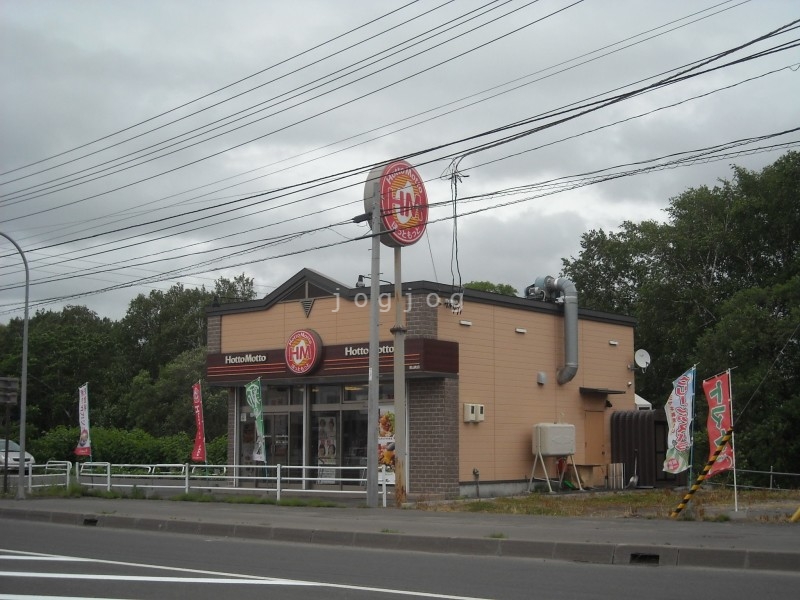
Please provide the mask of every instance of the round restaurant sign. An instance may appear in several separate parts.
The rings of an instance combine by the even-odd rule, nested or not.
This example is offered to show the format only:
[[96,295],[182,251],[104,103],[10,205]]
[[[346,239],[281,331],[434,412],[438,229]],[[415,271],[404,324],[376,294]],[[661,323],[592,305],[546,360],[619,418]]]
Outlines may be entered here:
[[322,343],[318,334],[312,330],[297,330],[289,338],[285,347],[285,362],[290,371],[296,374],[301,375],[309,373],[318,365],[321,358],[322,350]]
[[425,232],[428,219],[428,199],[422,179],[416,170],[406,161],[401,160],[374,169],[369,173],[365,193],[365,207],[368,212],[372,210],[371,202],[375,192],[379,192],[379,205],[381,213],[381,242],[388,246],[395,247],[408,246],[418,241]]

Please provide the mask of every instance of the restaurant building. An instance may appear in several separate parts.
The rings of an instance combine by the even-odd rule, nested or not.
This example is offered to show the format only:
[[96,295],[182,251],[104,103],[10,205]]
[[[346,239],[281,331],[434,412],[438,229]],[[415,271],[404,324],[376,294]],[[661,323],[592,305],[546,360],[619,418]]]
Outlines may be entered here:
[[[537,425],[553,424],[573,437],[568,459],[584,486],[606,486],[611,458],[610,421],[614,411],[636,410],[632,368],[634,320],[629,317],[578,309],[575,286],[565,279],[542,278],[520,298],[421,281],[401,284],[406,331],[405,358],[407,445],[405,488],[409,500],[446,499],[476,495],[479,486],[485,495],[515,493],[530,487],[536,454],[531,442]],[[260,378],[263,406],[265,457],[267,464],[290,466],[364,467],[367,461],[370,316],[370,288],[345,285],[306,268],[261,300],[208,307],[207,383],[229,389],[228,464],[254,465],[255,419],[245,397],[245,385]],[[392,285],[383,285],[379,299],[379,461],[391,467],[394,412],[393,360],[394,293]],[[533,479],[552,479],[564,464],[556,454],[543,452],[545,465]]]

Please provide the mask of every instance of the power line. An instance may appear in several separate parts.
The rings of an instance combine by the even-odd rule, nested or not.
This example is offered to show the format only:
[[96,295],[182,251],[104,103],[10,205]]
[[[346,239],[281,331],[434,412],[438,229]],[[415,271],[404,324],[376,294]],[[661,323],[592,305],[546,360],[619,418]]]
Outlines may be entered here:
[[[272,108],[329,84],[388,58],[393,58],[398,48],[404,46],[413,47],[426,41],[425,39],[412,43],[411,41],[444,26],[463,19],[463,24],[499,8],[499,7],[490,8],[485,13],[465,18],[472,13],[468,13],[431,29],[426,32],[381,51],[369,57],[297,87],[287,92],[280,94],[260,103],[196,128],[151,145],[107,161],[34,185],[4,194],[0,197],[7,198],[3,203],[14,204],[26,197],[29,199],[38,198],[51,193],[68,189],[118,173],[187,149],[228,134],[302,105],[342,89],[357,82],[377,74],[381,74],[388,70],[432,50],[466,35],[538,2],[540,0],[532,0],[524,6],[513,10],[499,17],[486,22],[440,43],[409,56],[396,61],[390,65],[383,67],[357,79],[351,81],[285,108],[215,135],[177,149],[123,168],[123,166],[196,138],[254,115],[259,112]],[[189,117],[198,114],[201,110],[191,114],[113,145],[30,175],[30,176],[65,165],[133,140]],[[141,153],[165,144],[229,119],[292,93],[289,97],[243,116],[198,134],[139,156],[134,156]],[[50,187],[41,187],[100,167],[112,163],[118,163],[105,168]],[[385,56],[379,60],[374,61],[337,77],[332,77],[358,64],[390,52],[392,56]],[[262,87],[297,72],[302,69],[297,69],[291,73],[269,81],[257,87]],[[314,84],[324,80],[329,80],[303,92],[299,91]],[[221,102],[203,109],[203,111],[223,103]],[[131,156],[135,157],[128,160],[122,160]],[[512,0],[506,0],[502,6]],[[492,0],[491,4],[500,0]],[[43,188],[38,190],[34,188]],[[444,32],[435,34],[439,35]]]
[[[548,111],[539,115],[501,127],[407,155],[407,157],[414,157],[511,128],[555,116],[562,116],[562,118],[520,133],[515,133],[500,140],[478,145],[460,154],[459,161],[469,155],[510,142],[539,131],[555,126],[618,102],[681,81],[762,56],[767,50],[708,70],[685,74],[680,78],[671,76],[649,85],[608,98],[602,98],[593,102],[574,103],[567,108]],[[275,196],[293,189],[307,189],[369,171],[375,165],[367,165],[293,185],[241,198],[234,202],[238,203],[268,195]],[[190,214],[196,214],[220,208],[227,214],[232,209],[229,203],[187,212],[89,236],[38,248],[38,250],[98,237],[109,234],[150,225]],[[776,48],[783,50],[790,49],[798,44],[787,43]],[[706,65],[712,59],[706,58],[689,65],[695,65],[701,62]],[[649,78],[659,77],[676,69],[671,70]],[[724,52],[712,56],[726,55],[731,52]],[[754,43],[751,41],[741,47]],[[688,70],[685,66],[677,68]],[[222,214],[218,213],[205,219]]]
[[[618,121],[599,127],[546,144],[530,149],[523,151],[528,152],[535,150],[571,139],[609,127],[654,113],[658,111],[673,107],[695,99],[704,97],[710,94],[736,86],[746,82],[752,81],[758,78],[777,72],[777,71],[772,71],[738,82],[729,86],[724,86],[703,94],[697,95],[675,103],[632,116],[628,118]],[[254,228],[259,229],[273,225],[303,218],[338,208],[340,206],[335,206],[308,214],[304,214],[278,223],[273,223],[264,227]],[[303,201],[319,197],[319,194],[316,195],[300,199],[275,207],[268,208],[265,210],[271,210],[274,208],[280,208]],[[96,250],[97,246],[95,246],[91,256],[95,256],[100,253],[117,251],[126,248],[124,247],[118,247],[99,252]],[[62,258],[61,263],[76,261],[83,257],[76,258]],[[170,237],[165,235],[159,238],[149,239],[146,242],[151,242]],[[119,242],[125,240],[116,240],[112,242],[105,243],[100,245],[101,247],[112,243],[118,244]],[[516,153],[496,160],[503,160],[507,158],[521,154],[522,153]],[[231,221],[239,218],[243,218],[245,215],[238,217],[233,217],[225,220]],[[210,251],[221,252],[226,249],[221,248],[219,249],[213,249]],[[128,246],[129,247],[143,243],[140,241]],[[168,230],[176,226],[171,226],[161,229],[163,230]],[[368,170],[371,167],[363,167],[360,171]],[[126,239],[138,238],[140,236],[132,236]],[[155,255],[162,254],[169,251],[162,251],[164,252],[155,253]],[[489,164],[496,161],[490,161],[481,164]],[[336,189],[343,189],[350,186],[348,185]],[[43,283],[51,280],[39,280]],[[358,186],[362,184],[359,180]],[[277,198],[272,198],[269,200],[274,200]],[[52,265],[59,263],[49,263]],[[222,236],[226,238],[231,236]],[[208,243],[209,241],[204,242]]]
[[[411,1],[378,17],[283,60],[261,70],[187,102],[131,125],[112,133],[62,152],[7,171],[0,174],[1,176],[27,168],[84,148],[130,130],[195,103],[280,66],[366,27],[391,15],[395,14],[416,3],[420,0],[411,0]],[[440,6],[448,4],[454,0],[449,0]]]
[[[755,152],[782,150],[800,145],[800,140],[757,148],[740,150],[718,154],[721,151],[762,141],[800,131],[800,126],[793,129],[682,152],[606,168],[598,171],[610,171],[623,167],[663,161],[649,166],[640,166],[626,171],[598,175],[596,171],[559,178],[566,182],[562,185],[553,188],[553,181],[526,186],[528,191],[544,185],[546,189],[543,193],[472,210],[460,213],[459,217],[469,216],[524,202],[586,186],[630,176],[643,174],[654,171],[693,165],[699,162],[714,162]],[[176,269],[156,275],[96,290],[46,299],[36,302],[33,306],[39,306],[154,282],[164,281],[182,276],[193,276],[210,271],[198,265],[194,265]],[[347,243],[362,240],[369,235],[287,252],[250,261],[240,262],[222,266],[215,263],[209,270],[224,270],[245,266],[257,261],[262,262],[312,251],[335,247]],[[472,202],[506,193],[503,190],[469,198]],[[319,231],[346,224],[342,222],[316,228],[312,231]],[[451,220],[453,216],[447,216],[428,222],[432,224]],[[449,204],[449,200],[431,205],[433,206]],[[4,311],[0,310],[0,314],[9,314],[14,309]],[[679,158],[672,158],[684,154],[690,154]],[[518,186],[513,193],[520,191]],[[189,269],[201,269],[193,271]]]
[[[577,59],[597,52],[597,51],[605,49],[612,46],[617,45],[623,42],[656,30],[662,28],[679,21],[685,20],[691,17],[706,11],[714,9],[722,5],[730,2],[732,0],[726,0],[726,2],[721,3],[708,8],[686,16],[679,19],[674,20],[659,26],[655,28],[650,29],[620,41],[613,44],[608,45],[599,49],[574,58],[568,61],[564,61],[553,66],[558,66],[567,62],[573,61]],[[705,16],[680,26],[681,27],[698,21],[720,13],[731,9],[739,6],[744,3],[750,0],[745,0],[737,4],[732,7],[728,7],[714,13]],[[547,71],[554,67],[549,67],[546,69],[540,70],[539,72]],[[564,71],[568,69],[563,69],[557,72],[559,73]],[[578,64],[584,64],[591,61],[586,61]],[[646,39],[648,40],[657,36],[652,36]],[[667,31],[672,31],[678,27],[671,29]],[[647,40],[642,40],[640,42],[636,42],[637,44]],[[630,44],[632,45],[626,46],[626,48],[631,46],[635,44]],[[601,56],[606,56],[611,53],[606,54]],[[595,58],[590,60],[595,60],[600,57]],[[667,32],[662,32],[662,34],[657,34],[660,35]],[[234,185],[229,187],[235,187]],[[573,66],[569,68],[574,68]],[[577,66],[579,65],[574,65]],[[547,77],[552,75],[552,74]],[[305,163],[300,163],[303,164]]]

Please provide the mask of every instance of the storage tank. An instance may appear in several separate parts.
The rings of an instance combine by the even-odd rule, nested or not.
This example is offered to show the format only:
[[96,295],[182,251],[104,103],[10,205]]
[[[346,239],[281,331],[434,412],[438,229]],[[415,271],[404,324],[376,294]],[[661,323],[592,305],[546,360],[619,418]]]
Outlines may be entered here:
[[533,426],[532,433],[532,451],[534,455],[562,457],[561,456],[575,455],[575,426],[571,424],[551,423],[538,423]]

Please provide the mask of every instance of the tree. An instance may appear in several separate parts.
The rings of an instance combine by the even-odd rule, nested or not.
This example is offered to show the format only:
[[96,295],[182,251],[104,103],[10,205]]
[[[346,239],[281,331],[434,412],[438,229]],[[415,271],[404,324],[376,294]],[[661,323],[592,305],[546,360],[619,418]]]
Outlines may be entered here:
[[[742,424],[753,418],[753,426],[736,439],[747,438],[749,447],[768,449],[773,459],[767,463],[767,451],[754,450],[750,455],[762,469],[778,463],[772,435],[786,441],[776,453],[797,472],[800,467],[795,432],[800,416],[800,400],[795,392],[800,365],[797,354],[796,328],[800,320],[800,295],[797,282],[800,270],[800,153],[790,152],[759,172],[733,167],[734,177],[714,187],[691,188],[668,202],[666,222],[623,223],[618,233],[591,231],[583,236],[579,258],[563,259],[563,273],[577,285],[581,307],[629,313],[637,318],[636,345],[648,349],[654,361],[637,383],[638,391],[660,406],[668,396],[673,380],[694,363],[701,379],[735,365],[736,388],[755,395]],[[777,356],[782,367],[769,368]],[[769,386],[759,385],[769,373]]]
[[[67,306],[59,312],[39,310],[29,321],[28,379],[26,420],[28,433],[34,435],[61,425],[77,424],[78,388],[89,381],[92,406],[101,409],[108,400],[108,389],[106,373],[113,350],[113,323],[83,306]],[[5,376],[20,376],[22,343],[22,319],[14,319],[0,331],[0,371]]]
[[[141,429],[154,436],[158,437],[194,431],[195,427],[194,414],[192,408],[192,385],[198,381],[202,382],[207,349],[203,346],[185,351],[161,369],[157,378],[152,379],[146,370],[142,370],[131,380],[127,389],[120,399],[122,406],[126,407],[125,429]],[[219,390],[202,384],[205,428],[207,438],[212,439],[227,432],[227,390]]]
[[141,294],[131,301],[127,312],[120,325],[118,342],[121,346],[128,376],[132,376],[144,368],[152,378],[158,377],[159,368],[174,359],[184,351],[204,346],[206,341],[206,327],[205,308],[212,303],[212,295],[204,289],[188,289],[177,283],[166,292],[154,290],[148,295]]
[[222,277],[218,278],[215,282],[214,293],[214,300],[222,304],[252,300],[256,298],[256,293],[254,287],[254,279],[247,277],[243,273],[232,280]]
[[[696,358],[710,376],[734,366],[732,373],[737,447],[744,449],[737,459],[737,467],[744,469],[774,469],[779,472],[800,472],[800,345],[798,333],[800,327],[800,274],[781,284],[769,287],[752,287],[736,293],[720,307],[719,322],[700,336],[696,350]],[[698,405],[697,418],[702,423],[706,422],[707,404],[701,401]]]
[[497,284],[487,281],[474,281],[464,284],[465,288],[511,296],[517,296],[518,294],[517,290],[512,286],[508,284]]

